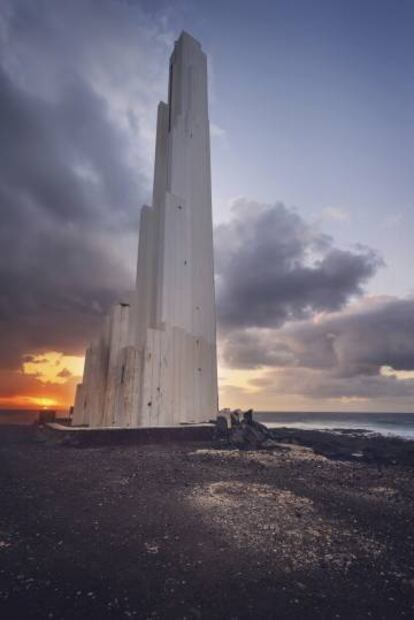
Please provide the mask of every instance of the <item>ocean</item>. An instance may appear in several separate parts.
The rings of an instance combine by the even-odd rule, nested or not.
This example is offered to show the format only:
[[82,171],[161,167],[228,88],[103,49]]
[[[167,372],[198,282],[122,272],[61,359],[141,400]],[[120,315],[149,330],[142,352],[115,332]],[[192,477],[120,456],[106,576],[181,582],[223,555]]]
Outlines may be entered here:
[[[16,409],[0,409],[0,425],[30,425],[34,423],[38,418],[40,410]],[[68,415],[67,412],[59,411],[56,414],[57,417],[64,417]]]
[[257,412],[253,417],[270,428],[283,427],[314,430],[323,430],[334,431],[339,429],[350,430],[358,429],[387,436],[396,436],[408,439],[414,440],[414,413],[352,413],[334,412],[330,413],[304,412],[287,413],[275,412]]
[[[348,413],[334,412],[330,413],[304,412],[287,413],[277,412],[255,412],[254,417],[265,424],[271,429],[279,426],[291,428],[334,431],[338,429],[354,430],[358,429],[387,436],[396,436],[414,440],[414,413]],[[0,409],[0,426],[13,424],[22,425],[32,424],[37,418],[39,412],[34,410],[12,410]],[[62,416],[66,416],[67,412],[58,412]]]

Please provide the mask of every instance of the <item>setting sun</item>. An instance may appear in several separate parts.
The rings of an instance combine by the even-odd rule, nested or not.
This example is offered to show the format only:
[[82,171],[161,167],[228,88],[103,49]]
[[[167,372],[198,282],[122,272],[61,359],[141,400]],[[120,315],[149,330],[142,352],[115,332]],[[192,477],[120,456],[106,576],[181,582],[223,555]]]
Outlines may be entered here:
[[45,409],[56,406],[58,405],[57,401],[54,400],[50,398],[33,398],[31,399],[33,403],[34,404],[38,405],[43,409]]
[[20,395],[15,395],[8,397],[0,397],[0,407],[15,409],[17,408],[28,409],[40,408],[45,409],[53,407],[58,408],[62,406],[58,400],[48,397]]

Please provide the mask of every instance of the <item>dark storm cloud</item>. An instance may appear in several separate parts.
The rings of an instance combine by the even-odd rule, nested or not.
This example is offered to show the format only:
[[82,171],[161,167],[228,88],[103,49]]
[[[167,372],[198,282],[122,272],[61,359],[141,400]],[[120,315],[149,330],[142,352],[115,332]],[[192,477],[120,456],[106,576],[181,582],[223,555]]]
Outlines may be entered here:
[[377,374],[382,366],[389,366],[396,370],[414,370],[414,299],[381,299],[367,300],[347,310],[322,317],[317,321],[312,320],[290,324],[284,328],[272,330],[266,329],[249,330],[231,333],[225,341],[224,352],[226,359],[234,366],[244,367],[273,366],[277,367],[292,366],[316,369],[328,369],[343,377],[349,377],[360,374],[371,375]]
[[250,380],[251,384],[265,391],[269,396],[273,396],[277,402],[277,395],[292,395],[304,397],[307,399],[344,401],[361,400],[369,400],[375,403],[386,401],[393,403],[392,408],[399,402],[411,404],[411,400],[414,396],[414,380],[410,379],[400,380],[393,376],[385,376],[381,374],[371,375],[357,375],[350,377],[339,377],[333,372],[329,370],[320,370],[304,368],[284,368],[274,372],[270,371],[264,377]]
[[[14,395],[36,387],[36,379],[9,371],[32,358],[23,356],[52,349],[69,353],[83,353],[85,344],[95,333],[103,313],[117,296],[132,285],[139,206],[149,198],[156,104],[165,95],[167,60],[173,40],[160,19],[146,17],[137,3],[96,0],[47,1],[3,0],[0,7],[0,367],[1,393]],[[402,370],[414,369],[414,301],[388,300],[375,304],[362,304],[359,310],[341,311],[350,299],[361,294],[365,283],[382,263],[376,253],[368,249],[343,250],[283,205],[265,206],[239,200],[230,222],[216,228],[217,301],[223,356],[230,366],[250,368],[268,366],[271,374],[256,380],[270,393],[295,393],[317,398],[413,394],[412,382],[379,375],[384,364]],[[333,314],[315,324],[309,317],[320,311]]]
[[278,338],[278,330],[234,330],[223,336],[222,343],[223,358],[226,364],[231,367],[244,368],[257,368],[263,366],[267,366],[284,367],[296,364],[296,359],[289,345]]
[[348,377],[362,374],[369,375],[376,374],[382,366],[390,366],[396,370],[414,370],[414,299],[408,299],[390,299],[375,301],[367,301],[353,310],[329,317],[317,323],[310,323],[296,327],[292,326],[286,332],[286,342],[295,356],[297,364],[303,366],[335,369],[338,375]]
[[234,204],[232,220],[216,228],[216,268],[218,276],[217,289],[219,326],[225,331],[236,328],[277,327],[289,320],[302,319],[317,311],[334,311],[344,306],[351,297],[362,293],[362,286],[374,274],[382,261],[374,251],[364,248],[356,248],[352,251],[335,248],[330,238],[317,232],[304,222],[297,213],[279,204],[270,207],[240,200]]
[[[317,321],[305,321],[274,330],[251,330],[247,332],[232,332],[224,342],[223,355],[227,363],[232,366],[250,368],[263,366],[276,368],[276,372],[270,371],[262,377],[251,381],[255,386],[270,392],[296,394],[312,398],[354,398],[407,397],[414,396],[414,381],[408,378],[398,380],[398,371],[414,371],[414,299],[386,299],[366,300],[347,310],[322,317]],[[384,366],[392,369],[388,375],[383,374]]]
[[8,363],[14,352],[14,363],[18,363],[19,356],[31,347],[42,346],[49,347],[78,346],[90,331],[93,316],[102,312],[118,291],[129,285],[128,271],[118,262],[109,244],[110,234],[114,243],[121,243],[120,235],[128,225],[136,230],[140,191],[133,174],[123,156],[123,138],[109,123],[104,102],[79,80],[73,82],[62,94],[62,98],[53,104],[37,99],[16,87],[4,73],[0,71],[0,193],[1,215],[0,244],[0,309],[2,354]]
[[[0,137],[2,146],[0,152],[1,184],[5,214],[13,224],[24,225],[31,211],[40,217],[49,216],[53,223],[64,225],[81,221],[83,225],[95,228],[122,228],[131,223],[131,198],[139,195],[137,182],[139,178],[125,161],[123,136],[110,123],[105,102],[98,96],[79,78],[73,78],[62,92],[58,101],[51,103],[43,101],[16,87],[5,73],[0,70],[0,114],[1,122]],[[20,203],[23,208],[6,208],[13,200]]]
[[24,354],[37,350],[53,349],[81,353],[86,342],[95,332],[101,316],[116,298],[133,284],[139,208],[148,198],[150,186],[148,171],[141,162],[148,162],[146,114],[148,108],[154,115],[159,73],[157,64],[168,44],[159,41],[164,32],[153,20],[151,29],[137,6],[105,0],[63,3],[6,1],[0,7],[0,321],[0,364],[18,368]]
[[[298,214],[281,205],[267,206],[238,201],[231,220],[217,229],[218,303],[221,333],[221,356],[225,365],[237,368],[264,368],[264,374],[250,382],[273,399],[284,393],[313,399],[408,399],[414,396],[414,380],[398,375],[398,371],[414,370],[414,299],[366,298],[357,303],[355,297],[363,292],[362,286],[375,272],[382,262],[375,252],[362,248],[346,251],[335,248],[331,239],[320,234],[302,220]],[[392,368],[385,376],[384,367]]]

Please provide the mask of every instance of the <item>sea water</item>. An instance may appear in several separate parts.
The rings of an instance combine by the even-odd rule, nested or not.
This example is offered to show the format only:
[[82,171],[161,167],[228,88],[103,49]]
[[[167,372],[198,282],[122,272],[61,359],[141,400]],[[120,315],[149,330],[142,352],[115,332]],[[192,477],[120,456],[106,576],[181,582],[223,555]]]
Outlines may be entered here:
[[[0,426],[5,425],[31,425],[37,421],[39,417],[40,410],[18,409],[0,409]],[[67,417],[68,413],[64,411],[56,411],[56,418],[63,417]]]
[[[283,427],[303,429],[335,431],[339,429],[348,430],[362,429],[368,432],[377,433],[386,436],[397,436],[407,439],[414,439],[414,413],[350,413],[334,412],[330,413],[284,412],[255,412],[254,417],[265,424],[270,428]],[[19,424],[32,424],[38,417],[39,412],[31,410],[0,410],[0,425]]]
[[334,412],[330,413],[304,412],[287,413],[277,412],[256,412],[254,418],[272,428],[283,427],[313,430],[325,430],[329,431],[342,430],[354,430],[358,429],[387,436],[395,436],[414,440],[414,413],[350,413]]

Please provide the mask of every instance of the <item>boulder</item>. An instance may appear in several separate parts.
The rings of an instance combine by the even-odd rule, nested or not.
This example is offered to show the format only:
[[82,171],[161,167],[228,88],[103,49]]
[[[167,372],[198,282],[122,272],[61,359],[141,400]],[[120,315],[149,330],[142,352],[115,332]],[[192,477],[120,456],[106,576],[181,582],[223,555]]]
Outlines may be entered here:
[[222,442],[228,442],[229,438],[229,431],[227,419],[224,415],[218,415],[216,422],[214,437],[218,440]]
[[230,412],[230,416],[231,428],[233,428],[237,427],[241,424],[240,417],[241,411],[239,410],[235,410]]
[[241,425],[237,427],[232,429],[230,433],[229,440],[230,444],[234,447],[236,447],[240,449],[245,449],[247,448],[245,435]]
[[227,419],[219,415],[216,424],[216,437],[222,441],[225,441],[232,446],[241,449],[269,449],[277,446],[277,442],[273,438],[268,428],[264,425],[258,422],[253,419],[253,410],[250,409],[242,414],[241,410],[230,411],[230,421],[231,425],[229,430],[227,423]]

